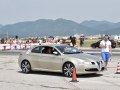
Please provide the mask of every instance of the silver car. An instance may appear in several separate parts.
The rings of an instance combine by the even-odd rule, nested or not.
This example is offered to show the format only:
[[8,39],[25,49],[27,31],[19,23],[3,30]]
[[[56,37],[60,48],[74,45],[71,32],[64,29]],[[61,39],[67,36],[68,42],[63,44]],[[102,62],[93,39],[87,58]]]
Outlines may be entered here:
[[64,74],[66,76],[72,76],[73,67],[74,68],[76,68],[76,73],[79,74],[89,74],[98,73],[104,70],[104,66],[105,66],[104,62],[97,57],[93,55],[83,53],[82,51],[74,47],[68,46],[69,45],[55,44],[48,44],[44,45],[41,45],[34,47],[30,49],[25,53],[22,53],[20,54],[18,62],[20,67],[21,68],[23,73],[28,73],[35,70],[45,71],[56,72],[60,72]]

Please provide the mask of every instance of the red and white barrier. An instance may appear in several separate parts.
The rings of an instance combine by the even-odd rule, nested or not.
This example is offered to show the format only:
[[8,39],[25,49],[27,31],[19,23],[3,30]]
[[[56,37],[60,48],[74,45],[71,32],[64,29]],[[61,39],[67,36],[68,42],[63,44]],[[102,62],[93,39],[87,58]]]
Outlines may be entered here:
[[10,49],[20,49],[20,45],[18,44],[12,44],[11,46],[10,44]]
[[29,44],[0,44],[0,50],[6,50],[13,49],[11,50],[20,49],[28,49],[35,46],[39,45],[39,43],[31,43]]
[[10,49],[10,44],[0,44],[0,48],[1,50],[5,50]]
[[[32,43],[28,44],[0,44],[0,50],[19,50],[28,49],[32,47],[40,45],[39,43]],[[41,45],[48,44],[54,44],[56,43],[52,43],[46,42],[48,43],[41,43]]]

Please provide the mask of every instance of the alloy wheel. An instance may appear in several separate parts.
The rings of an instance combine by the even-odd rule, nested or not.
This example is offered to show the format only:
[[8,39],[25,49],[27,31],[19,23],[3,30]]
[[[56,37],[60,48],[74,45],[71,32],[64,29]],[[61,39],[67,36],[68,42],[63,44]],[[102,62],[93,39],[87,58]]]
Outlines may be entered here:
[[65,76],[70,77],[72,76],[73,68],[74,70],[74,65],[71,63],[66,63],[63,67],[63,72]]
[[23,73],[29,73],[31,70],[31,66],[29,62],[27,61],[23,61],[21,64],[21,68]]

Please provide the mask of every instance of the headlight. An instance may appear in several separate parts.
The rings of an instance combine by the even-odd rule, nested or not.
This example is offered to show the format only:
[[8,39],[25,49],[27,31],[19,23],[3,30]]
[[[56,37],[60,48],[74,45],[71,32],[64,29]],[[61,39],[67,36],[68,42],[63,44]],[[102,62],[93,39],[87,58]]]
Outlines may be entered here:
[[91,62],[84,62],[84,64],[91,64]]
[[86,65],[90,64],[88,65],[93,64],[91,62],[82,60],[80,59],[75,59],[79,61],[79,64],[88,64]]
[[82,61],[79,63],[84,64],[88,64],[86,65],[90,64],[89,65],[93,63],[89,62]]

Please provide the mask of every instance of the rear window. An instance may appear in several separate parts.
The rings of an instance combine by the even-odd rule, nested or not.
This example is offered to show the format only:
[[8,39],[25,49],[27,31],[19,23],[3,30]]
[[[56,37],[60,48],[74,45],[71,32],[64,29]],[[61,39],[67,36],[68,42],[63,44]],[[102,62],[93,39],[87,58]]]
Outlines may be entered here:
[[34,48],[33,48],[31,52],[34,53],[41,53],[41,47],[39,46]]

